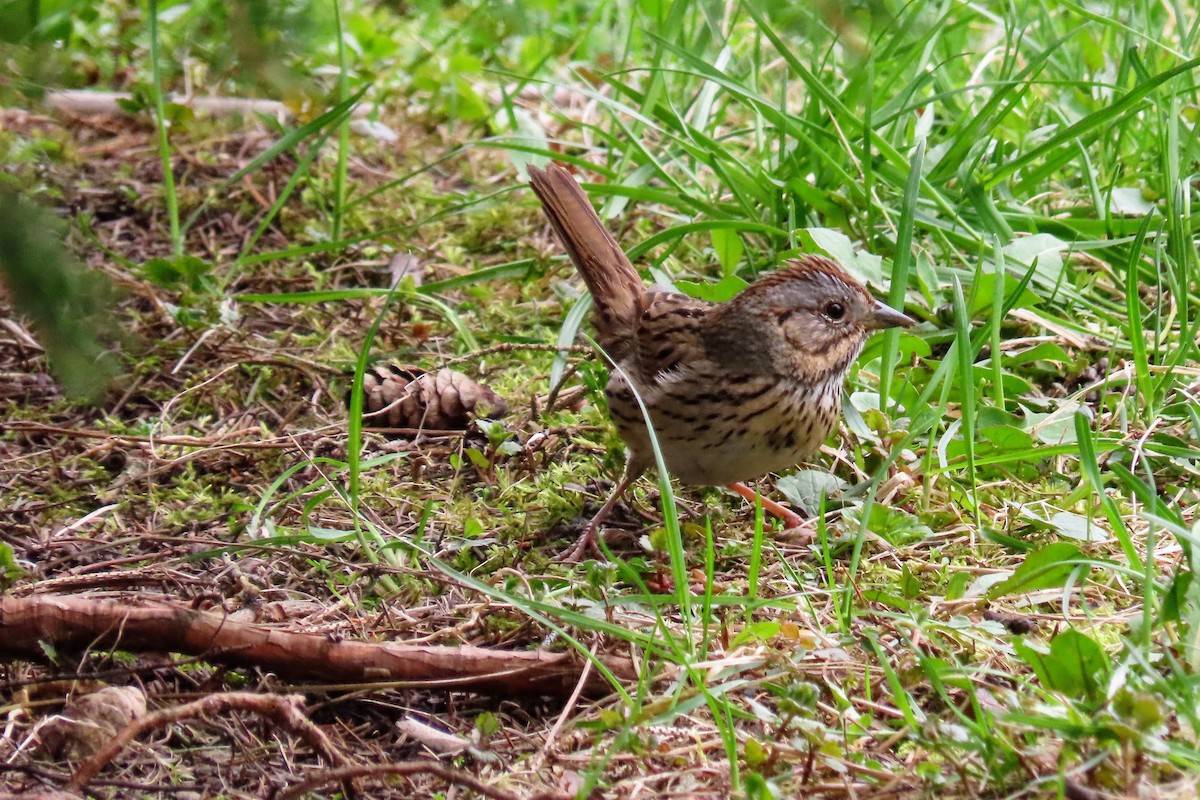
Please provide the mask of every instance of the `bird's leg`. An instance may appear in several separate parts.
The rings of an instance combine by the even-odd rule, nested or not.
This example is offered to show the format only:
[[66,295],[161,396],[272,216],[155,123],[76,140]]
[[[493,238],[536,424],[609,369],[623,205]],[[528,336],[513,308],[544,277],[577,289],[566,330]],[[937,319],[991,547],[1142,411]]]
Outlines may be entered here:
[[569,563],[579,563],[589,550],[601,555],[597,543],[600,525],[605,521],[628,488],[640,477],[644,469],[631,463],[627,467],[623,477],[602,506],[586,525],[583,532],[574,545],[557,556],[556,560]]
[[782,520],[785,525],[785,529],[793,529],[801,527],[806,523],[805,518],[775,501],[763,496],[743,483],[728,483],[727,488],[754,504],[756,500],[760,500],[764,511]]

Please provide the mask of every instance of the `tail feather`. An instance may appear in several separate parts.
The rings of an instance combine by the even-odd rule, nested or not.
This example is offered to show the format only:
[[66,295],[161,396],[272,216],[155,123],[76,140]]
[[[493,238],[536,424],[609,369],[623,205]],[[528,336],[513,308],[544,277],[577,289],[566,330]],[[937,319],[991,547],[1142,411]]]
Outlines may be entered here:
[[584,192],[568,171],[559,165],[551,163],[545,170],[529,166],[530,182],[561,242],[591,292],[594,302],[594,318],[598,342],[613,357],[618,357],[618,351],[628,346],[634,337],[640,297],[645,290],[642,280],[611,234],[607,230]]

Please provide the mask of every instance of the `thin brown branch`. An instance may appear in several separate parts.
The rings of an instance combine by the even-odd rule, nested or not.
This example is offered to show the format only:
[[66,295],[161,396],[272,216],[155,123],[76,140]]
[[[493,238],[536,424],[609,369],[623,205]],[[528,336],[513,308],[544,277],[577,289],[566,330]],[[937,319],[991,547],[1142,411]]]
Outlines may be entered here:
[[341,766],[347,762],[324,733],[305,716],[303,695],[266,695],[247,692],[233,692],[210,695],[191,703],[155,712],[133,721],[120,730],[106,746],[82,764],[65,787],[65,791],[81,793],[90,781],[132,740],[147,732],[192,718],[214,716],[234,711],[245,711],[266,717],[306,742],[330,764]]
[[[570,695],[581,678],[583,661],[570,653],[553,653],[542,650],[495,650],[474,646],[442,646],[332,639],[323,635],[296,632],[265,625],[236,621],[224,615],[164,602],[117,602],[77,596],[41,595],[23,598],[0,597],[0,654],[39,658],[48,643],[57,648],[117,647],[138,652],[171,652],[206,656],[210,661],[239,666],[253,666],[290,679],[304,679],[343,684],[370,684],[446,690],[469,690],[506,695]],[[604,657],[605,666],[620,679],[632,679],[636,673],[629,659]],[[607,694],[613,688],[601,676],[591,675],[584,688],[590,696]]]

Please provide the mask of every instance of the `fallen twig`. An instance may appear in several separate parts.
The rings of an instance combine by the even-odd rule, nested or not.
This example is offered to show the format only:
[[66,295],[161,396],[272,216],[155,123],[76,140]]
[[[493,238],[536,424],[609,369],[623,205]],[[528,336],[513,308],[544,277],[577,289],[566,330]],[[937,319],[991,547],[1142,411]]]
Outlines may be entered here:
[[213,716],[237,710],[246,711],[270,718],[277,724],[305,741],[330,764],[337,766],[345,765],[346,760],[324,733],[304,715],[304,698],[300,695],[269,695],[246,692],[231,692],[210,695],[194,702],[152,713],[133,721],[117,732],[112,741],[81,765],[64,788],[69,792],[81,793],[87,785],[130,741],[148,731],[196,717]]
[[[327,636],[283,630],[278,627],[236,621],[224,615],[163,602],[93,600],[84,596],[38,595],[24,598],[0,598],[0,654],[40,657],[48,644],[56,648],[105,646],[143,652],[172,652],[206,656],[211,661],[240,666],[253,666],[289,678],[428,689],[465,690],[504,694],[569,696],[581,678],[584,662],[570,653],[553,653],[542,650],[495,650],[474,646],[441,646],[331,639]],[[632,679],[636,673],[629,659],[605,657],[602,661],[617,678]],[[612,688],[603,677],[593,673],[585,682],[584,691],[593,696],[607,694]]]

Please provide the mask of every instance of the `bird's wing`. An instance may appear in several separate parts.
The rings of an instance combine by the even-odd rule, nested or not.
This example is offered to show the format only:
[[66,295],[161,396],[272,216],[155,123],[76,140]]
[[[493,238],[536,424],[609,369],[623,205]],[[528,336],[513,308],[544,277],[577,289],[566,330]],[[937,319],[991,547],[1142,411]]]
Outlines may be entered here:
[[686,363],[704,355],[701,333],[705,318],[715,305],[669,291],[648,291],[640,297],[641,312],[637,320],[633,356],[638,382],[647,385],[656,383]]

